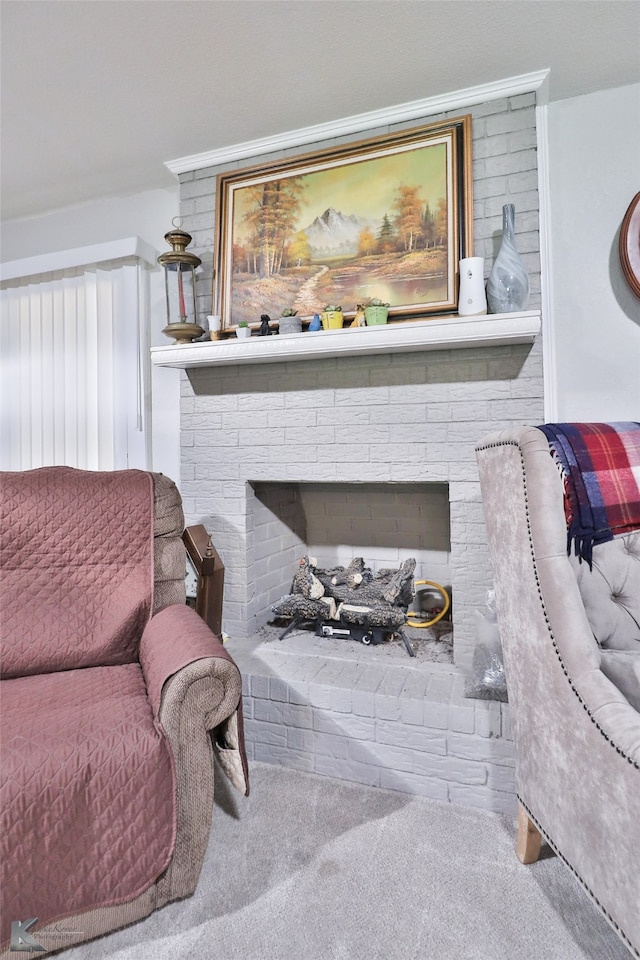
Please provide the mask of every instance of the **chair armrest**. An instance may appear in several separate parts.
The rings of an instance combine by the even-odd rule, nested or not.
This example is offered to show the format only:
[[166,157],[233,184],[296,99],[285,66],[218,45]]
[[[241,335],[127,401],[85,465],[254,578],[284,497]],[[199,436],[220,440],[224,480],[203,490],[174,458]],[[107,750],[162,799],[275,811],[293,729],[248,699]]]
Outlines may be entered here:
[[244,741],[242,713],[242,679],[236,664],[204,621],[187,605],[172,605],[161,610],[149,621],[141,639],[140,660],[151,706],[155,717],[167,734],[175,754],[182,748],[182,728],[196,724],[199,729],[212,733],[213,747],[220,764],[234,786],[247,795],[249,791],[248,769]]
[[140,662],[143,670],[149,698],[155,715],[159,714],[163,688],[167,680],[180,670],[195,661],[213,657],[222,659],[230,665],[229,675],[239,671],[219,639],[199,616],[189,606],[176,604],[164,608],[151,618],[143,632],[140,648]]
[[149,621],[141,639],[140,661],[154,718],[166,737],[172,754],[175,774],[177,809],[177,828],[174,855],[168,868],[157,883],[157,906],[192,893],[197,883],[210,836],[214,795],[214,752],[227,776],[241,792],[248,794],[248,775],[242,730],[242,682],[239,670],[218,639],[204,622],[191,608],[181,604],[165,607]]

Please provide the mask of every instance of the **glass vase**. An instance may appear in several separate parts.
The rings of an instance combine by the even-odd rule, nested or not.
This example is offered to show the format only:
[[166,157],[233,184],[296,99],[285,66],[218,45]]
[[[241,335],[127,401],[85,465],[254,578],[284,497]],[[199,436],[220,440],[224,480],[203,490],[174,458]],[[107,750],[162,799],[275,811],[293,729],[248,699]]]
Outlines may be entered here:
[[527,270],[516,248],[514,237],[515,209],[514,204],[504,204],[503,209],[503,229],[501,246],[487,283],[487,296],[490,312],[496,314],[520,311],[525,309],[529,298],[529,280]]

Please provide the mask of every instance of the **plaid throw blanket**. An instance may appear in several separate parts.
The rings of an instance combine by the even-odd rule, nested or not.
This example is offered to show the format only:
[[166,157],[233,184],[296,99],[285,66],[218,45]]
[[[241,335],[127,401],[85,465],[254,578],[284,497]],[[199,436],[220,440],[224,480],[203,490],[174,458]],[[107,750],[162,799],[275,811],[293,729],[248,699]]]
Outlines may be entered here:
[[568,554],[573,544],[575,554],[592,566],[592,546],[611,540],[616,536],[640,528],[640,423],[634,422],[615,423],[571,423],[545,424],[538,427],[547,437],[551,450],[563,472],[565,488],[565,509],[568,533]]

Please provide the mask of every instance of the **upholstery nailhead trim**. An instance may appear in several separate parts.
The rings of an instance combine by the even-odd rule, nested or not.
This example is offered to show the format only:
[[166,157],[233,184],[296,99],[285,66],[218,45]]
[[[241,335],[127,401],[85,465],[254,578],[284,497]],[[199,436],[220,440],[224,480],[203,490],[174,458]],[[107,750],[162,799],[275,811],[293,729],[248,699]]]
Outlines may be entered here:
[[567,858],[566,858],[549,837],[530,810],[526,803],[522,799],[518,792],[516,795],[518,801],[547,843],[555,853],[571,871],[580,884],[588,894],[608,920],[624,943],[631,951],[635,957],[640,958],[640,953],[627,937],[625,933],[619,925],[612,917]]
[[608,735],[601,727],[576,689],[567,670],[555,640],[541,590],[533,546],[533,542],[530,523],[529,502],[523,453],[521,447],[514,441],[501,441],[477,447],[477,451],[503,446],[512,446],[517,447],[520,454],[521,465],[525,495],[525,505],[529,543],[538,593],[553,648],[572,691],[587,713],[591,721],[602,736],[616,751],[622,757],[632,766],[640,772],[640,764],[627,755]]

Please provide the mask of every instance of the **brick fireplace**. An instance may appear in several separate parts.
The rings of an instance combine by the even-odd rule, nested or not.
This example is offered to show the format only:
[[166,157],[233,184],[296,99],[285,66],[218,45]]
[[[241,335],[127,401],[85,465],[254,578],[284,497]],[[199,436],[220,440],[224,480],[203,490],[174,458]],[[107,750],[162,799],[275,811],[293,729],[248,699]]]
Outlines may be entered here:
[[[535,343],[377,353],[369,356],[328,355],[311,359],[283,359],[267,363],[198,366],[181,374],[181,484],[187,520],[206,524],[226,565],[224,627],[245,678],[247,729],[250,756],[303,769],[497,810],[513,810],[513,750],[505,704],[463,698],[464,674],[470,667],[476,642],[474,612],[482,607],[491,579],[473,445],[487,432],[516,424],[543,421],[542,349],[539,336]],[[375,566],[395,566],[409,555],[418,557],[417,577],[452,585],[454,665],[381,660],[373,648],[348,642],[343,653],[324,654],[320,638],[310,638],[307,651],[262,641],[259,628],[269,619],[271,603],[289,590],[295,559],[309,550],[326,566],[360,554]],[[456,111],[473,115],[475,255],[484,256],[488,271],[498,247],[503,201],[517,207],[518,246],[527,263],[532,283],[532,310],[540,307],[540,282],[534,94],[524,94]],[[204,259],[200,311],[209,314],[215,182],[222,166],[180,175],[183,227],[194,235],[194,251]]]
[[[452,585],[455,663],[462,668],[469,667],[475,641],[474,611],[482,606],[491,581],[474,455],[474,443],[489,431],[541,417],[539,345],[533,345],[335,359],[189,370],[182,383],[182,488],[187,514],[206,524],[226,565],[225,630],[232,636],[248,639],[268,620],[271,603],[289,590],[295,560],[309,549],[326,551],[319,559],[343,561],[366,547],[379,555],[364,558],[392,566],[409,556],[419,556],[418,577]],[[324,525],[313,511],[322,492],[332,506],[315,508],[336,511],[336,497],[344,501],[342,517],[328,517]],[[355,526],[355,515],[368,510],[373,530]],[[375,545],[356,543],[374,533]],[[317,542],[322,533],[336,545]],[[391,517],[394,498],[400,509]],[[310,525],[311,539],[301,535]]]

